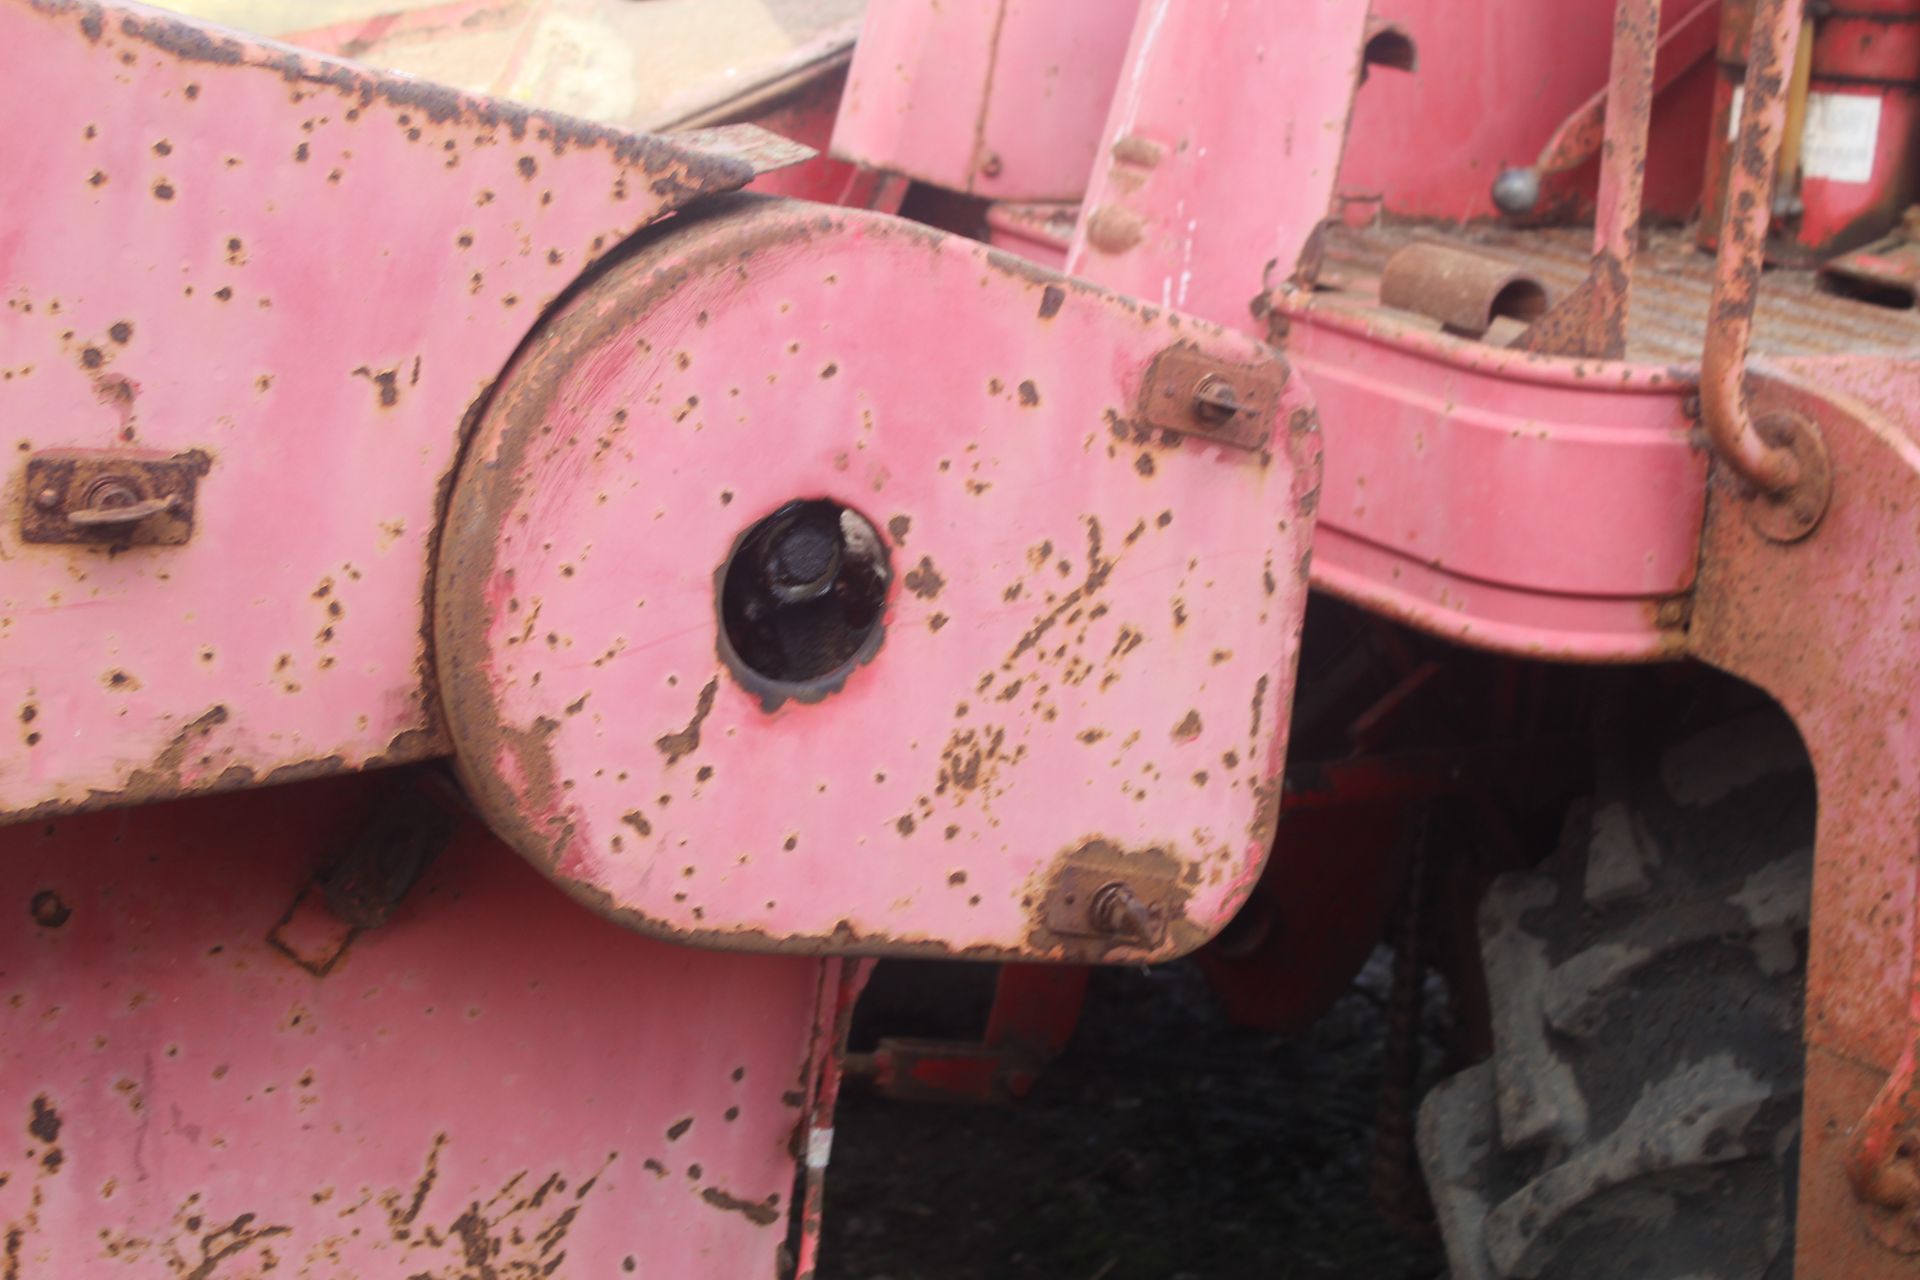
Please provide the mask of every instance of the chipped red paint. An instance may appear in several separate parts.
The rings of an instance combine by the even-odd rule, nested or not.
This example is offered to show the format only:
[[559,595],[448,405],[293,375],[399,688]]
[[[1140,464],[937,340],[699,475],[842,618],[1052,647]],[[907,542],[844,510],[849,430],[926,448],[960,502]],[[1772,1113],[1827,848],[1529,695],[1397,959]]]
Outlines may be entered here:
[[463,423],[546,303],[628,233],[695,197],[744,185],[756,170],[725,138],[695,145],[623,133],[239,37],[132,4],[0,1],[0,45],[21,52],[0,84],[0,173],[34,176],[32,199],[10,199],[0,224],[0,411],[14,487],[32,455],[61,447],[203,457],[190,542],[176,546],[23,546],[16,507],[0,526],[0,702],[21,728],[0,761],[0,816],[59,811],[414,759],[447,749],[432,709],[422,615],[429,559]]
[[73,1278],[153,1275],[480,1279],[553,1275],[775,1276],[800,1160],[791,1138],[822,1109],[795,1088],[823,1068],[825,1045],[814,1041],[823,965],[664,947],[587,916],[468,819],[384,926],[363,931],[325,977],[300,968],[267,941],[276,920],[383,789],[375,779],[344,779],[0,829],[0,1125],[0,1222],[8,1275]]
[[[1265,859],[1286,726],[1319,456],[1311,406],[1288,381],[1254,450],[1148,428],[1132,415],[1149,366],[1171,344],[1186,343],[1228,370],[1281,365],[1252,341],[1071,282],[963,241],[883,217],[743,198],[623,263],[582,294],[520,358],[486,416],[455,494],[440,569],[436,639],[448,714],[464,772],[495,829],[596,909],[658,935],[755,950],[941,951],[989,957],[1180,954],[1230,917]],[[898,539],[882,640],[818,685],[772,687],[742,670],[715,616],[715,578],[742,529],[797,498],[840,500]],[[1094,862],[1169,913],[1171,928],[1151,945],[1057,933],[1045,924],[1056,877]]]

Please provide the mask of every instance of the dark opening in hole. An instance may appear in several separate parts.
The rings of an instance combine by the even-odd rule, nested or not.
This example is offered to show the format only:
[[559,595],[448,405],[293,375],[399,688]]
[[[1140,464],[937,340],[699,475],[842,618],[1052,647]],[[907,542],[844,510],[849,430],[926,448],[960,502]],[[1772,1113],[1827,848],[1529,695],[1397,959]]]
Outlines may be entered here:
[[722,654],[743,680],[773,706],[790,696],[823,695],[838,687],[848,671],[877,651],[891,570],[887,548],[875,526],[858,512],[828,499],[793,500],[754,524],[738,538],[718,577]]
[[1527,322],[1537,319],[1547,311],[1547,294],[1542,285],[1530,279],[1520,278],[1509,283],[1496,294],[1490,306],[1490,319],[1505,317]]
[[1912,283],[1830,270],[1822,276],[1822,282],[1829,292],[1875,306],[1899,310],[1913,309],[1916,305],[1916,286]]
[[1367,66],[1379,66],[1407,72],[1417,70],[1417,50],[1415,42],[1409,34],[1397,28],[1387,27],[1378,31],[1365,42],[1362,62]]

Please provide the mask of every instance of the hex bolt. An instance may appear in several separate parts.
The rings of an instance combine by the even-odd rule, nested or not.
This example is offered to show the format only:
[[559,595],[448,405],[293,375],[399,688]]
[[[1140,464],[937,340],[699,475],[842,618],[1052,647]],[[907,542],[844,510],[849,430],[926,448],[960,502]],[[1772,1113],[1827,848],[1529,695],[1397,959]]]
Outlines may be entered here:
[[1193,392],[1193,407],[1195,415],[1204,422],[1219,424],[1227,422],[1239,412],[1241,404],[1237,390],[1227,379],[1217,374],[1208,374],[1200,379]]
[[117,476],[108,476],[96,481],[86,492],[84,506],[96,509],[110,509],[131,506],[141,501],[141,496],[136,487],[127,479]]
[[1160,915],[1159,910],[1138,897],[1127,884],[1115,881],[1103,886],[1094,893],[1089,905],[1089,921],[1094,929],[1103,934],[1126,937],[1150,945],[1157,941],[1160,933]]
[[782,603],[796,603],[822,596],[830,589],[841,568],[843,547],[838,525],[803,516],[789,520],[776,530],[766,550],[764,564],[767,581],[776,599]]
[[59,506],[59,495],[53,488],[43,488],[36,493],[34,501],[36,506],[43,511],[53,511]]

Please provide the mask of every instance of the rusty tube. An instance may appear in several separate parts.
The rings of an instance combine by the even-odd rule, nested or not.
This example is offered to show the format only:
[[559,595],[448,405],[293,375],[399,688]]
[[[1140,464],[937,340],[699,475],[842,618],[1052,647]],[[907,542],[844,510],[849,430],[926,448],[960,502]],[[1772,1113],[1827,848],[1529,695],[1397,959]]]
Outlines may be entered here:
[[1776,168],[1785,131],[1791,73],[1802,28],[1805,0],[1759,0],[1754,16],[1739,132],[1730,169],[1701,374],[1702,422],[1716,453],[1740,475],[1769,494],[1782,494],[1800,480],[1800,468],[1790,451],[1770,444],[1757,433],[1743,383],[1762,277]]

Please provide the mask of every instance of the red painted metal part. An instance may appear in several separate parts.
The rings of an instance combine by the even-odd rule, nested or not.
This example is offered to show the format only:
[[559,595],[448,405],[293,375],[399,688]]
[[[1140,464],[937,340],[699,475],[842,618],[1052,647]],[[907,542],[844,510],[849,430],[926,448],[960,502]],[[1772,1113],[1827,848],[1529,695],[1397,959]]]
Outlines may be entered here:
[[[1068,272],[1160,306],[1179,308],[1254,334],[1265,328],[1253,304],[1264,288],[1289,274],[1329,212],[1369,30],[1366,0],[1337,0],[1309,5],[1277,5],[1248,0],[1206,5],[1150,0],[1142,5],[1102,136],[1104,151],[1087,194],[1068,260]],[[1274,76],[1279,86],[1259,112],[1217,87],[1225,83],[1254,83]],[[1260,182],[1254,174],[1285,175],[1280,181]]]
[[1617,0],[1612,43],[1612,65],[1606,97],[1592,264],[1587,280],[1533,325],[1514,345],[1533,352],[1617,360],[1625,356],[1633,263],[1639,240],[1649,132],[1656,87],[1656,57],[1660,34],[1661,0]]
[[[1684,10],[1658,35],[1652,92],[1656,98],[1713,51],[1717,35],[1720,0],[1703,0]],[[1588,99],[1554,131],[1535,162],[1535,169],[1542,177],[1570,172],[1601,155],[1610,101],[1610,89],[1604,89]]]
[[[8,0],[0,4],[0,46],[21,51],[0,85],[0,173],[35,176],[34,198],[9,201],[0,238],[0,410],[16,478],[39,451],[75,447],[188,457],[203,465],[191,540],[180,546],[22,545],[16,489],[0,527],[0,694],[19,747],[0,756],[0,815],[15,817],[418,759],[448,749],[432,708],[423,618],[429,559],[462,425],[547,302],[629,232],[700,195],[743,186],[762,164],[719,138],[693,145],[635,136],[236,37],[134,5]],[[781,142],[779,162],[807,154]]]
[[1066,1049],[1080,1016],[1092,969],[1078,965],[1007,964],[1000,967],[986,1027],[978,1042],[884,1038],[870,1054],[850,1056],[844,1065],[849,1073],[867,1077],[883,1092],[902,1099],[975,1103],[1002,1102],[1027,1096],[1044,1066]]
[[[465,776],[493,827],[593,908],[662,936],[746,949],[957,954],[983,958],[1166,958],[1192,949],[1224,924],[1259,874],[1271,837],[1319,466],[1311,405],[1268,350],[1246,338],[1111,296],[961,240],[879,216],[748,199],[681,226],[585,290],[518,359],[475,436],[441,547],[435,638],[445,704]],[[795,499],[835,501],[864,516],[873,553],[883,553],[884,630],[844,664],[814,682],[780,683],[753,671],[715,609],[716,585],[743,530]],[[1212,370],[1237,385],[1248,406],[1229,444],[1187,408]],[[1115,884],[1165,918],[1134,938],[1100,923],[1096,897]]]
[[[1401,216],[1450,222],[1498,217],[1490,192],[1497,174],[1539,155],[1585,103],[1587,126],[1597,140],[1601,118],[1590,113],[1594,96],[1608,89],[1613,6],[1600,2],[1536,4],[1502,0],[1470,5],[1454,0],[1376,0],[1375,13],[1404,27],[1420,50],[1420,68],[1414,76],[1370,76],[1355,105],[1338,187],[1344,197],[1382,199]],[[1658,95],[1653,111],[1645,184],[1646,212],[1663,218],[1688,219],[1698,202],[1715,74],[1711,66],[1696,62]],[[1549,183],[1548,208],[1565,205],[1554,193],[1579,192],[1578,207],[1590,204],[1598,167],[1591,161]],[[1693,8],[1677,1],[1664,7],[1663,31],[1674,36]]]
[[[819,962],[724,955],[663,946],[589,917],[467,818],[382,926],[355,931],[311,902],[313,880],[388,789],[358,777],[0,828],[0,896],[10,919],[0,938],[0,1110],[11,1135],[0,1163],[0,1231],[9,1275],[74,1277],[145,1275],[364,1277],[574,1275],[774,1276],[798,1166],[795,1132],[830,1123],[831,1095],[807,1084],[827,1063],[814,1031],[824,968]],[[320,976],[275,944],[313,942],[330,929],[341,952]]]
[[1136,0],[1106,0],[1092,6],[1047,0],[1004,0],[956,4],[930,0],[882,0],[871,5],[858,43],[833,142],[833,155],[943,187],[1003,201],[1078,200],[1095,164],[1100,124],[1114,93]]
[[1920,847],[1920,719],[1913,636],[1920,625],[1920,590],[1912,580],[1920,558],[1911,512],[1920,509],[1920,454],[1912,406],[1920,402],[1920,379],[1912,363],[1860,357],[1804,361],[1753,381],[1758,410],[1791,412],[1819,423],[1836,475],[1831,507],[1805,540],[1784,543],[1763,533],[1767,502],[1728,477],[1714,489],[1691,635],[1691,652],[1765,688],[1794,717],[1812,757],[1820,789],[1806,1019],[1808,1051],[1797,1245],[1800,1276],[1862,1279],[1911,1275],[1919,1183],[1912,1164],[1916,1132],[1901,1111],[1920,1011],[1915,856]]
[[848,1031],[857,1001],[872,973],[876,961],[831,959],[821,964],[821,997],[817,1005],[812,1050],[813,1078],[803,1140],[796,1144],[803,1160],[804,1187],[799,1238],[794,1270],[796,1280],[811,1280],[816,1270],[821,1243],[825,1173],[829,1166],[834,1138],[833,1122],[845,1066]]
[[[1902,212],[1920,196],[1920,167],[1912,160],[1920,137],[1920,5],[1913,0],[1865,0],[1844,5],[1808,7],[1812,36],[1804,145],[1798,172],[1782,175],[1776,190],[1777,213],[1768,247],[1771,258],[1803,262],[1867,244],[1896,226]],[[1712,133],[1699,231],[1703,246],[1715,247],[1726,200],[1728,175],[1738,156],[1736,107],[1742,104],[1749,45],[1758,12],[1753,0],[1727,0],[1719,45],[1719,78],[1712,110]]]
[[1329,450],[1313,567],[1315,585],[1387,615],[1473,646],[1574,661],[1639,661],[1677,655],[1685,643],[1680,618],[1662,606],[1693,583],[1706,460],[1688,439],[1685,373],[1641,365],[1528,355],[1449,337],[1328,294],[1301,293],[1276,298],[1291,359],[1314,388],[1323,416],[1339,423],[1340,448]]

